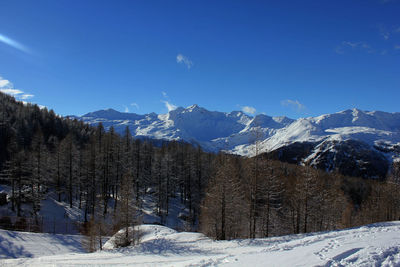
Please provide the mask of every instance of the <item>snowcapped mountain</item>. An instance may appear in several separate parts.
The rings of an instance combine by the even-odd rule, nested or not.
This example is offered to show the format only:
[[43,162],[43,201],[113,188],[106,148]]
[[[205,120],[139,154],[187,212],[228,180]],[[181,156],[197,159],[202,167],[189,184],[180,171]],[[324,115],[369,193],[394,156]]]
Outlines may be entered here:
[[[113,126],[117,132],[123,133],[127,125],[134,136],[169,140],[179,140],[201,145],[206,150],[215,152],[223,150],[242,155],[253,156],[256,150],[256,142],[258,154],[266,152],[284,161],[313,165],[328,170],[350,168],[367,169],[368,176],[382,177],[387,170],[389,163],[400,155],[400,113],[390,113],[378,111],[367,112],[356,109],[342,111],[337,113],[299,119],[295,120],[285,117],[272,117],[262,114],[253,117],[239,111],[234,111],[229,113],[213,111],[209,111],[197,105],[193,105],[186,108],[180,107],[165,114],[158,115],[154,113],[142,115],[131,113],[122,113],[112,109],[91,112],[80,117],[83,121],[96,125],[101,121],[106,129]],[[382,167],[371,172],[368,166],[371,162]],[[356,176],[366,176],[356,172]],[[355,163],[347,166],[350,161]]]
[[216,152],[222,149],[229,151],[240,145],[249,146],[255,139],[255,129],[261,129],[263,139],[273,135],[277,130],[285,127],[294,122],[294,120],[284,117],[271,117],[263,114],[252,117],[240,111],[234,111],[229,113],[213,111],[209,111],[197,105],[193,105],[186,108],[179,107],[176,109],[165,114],[158,115],[154,113],[142,115],[131,113],[124,113],[111,109],[97,111],[86,114],[80,117],[75,117],[96,126],[100,121],[107,130],[111,125],[118,133],[123,133],[127,125],[132,134],[137,137],[145,137],[154,139],[179,140],[199,144],[206,150]]

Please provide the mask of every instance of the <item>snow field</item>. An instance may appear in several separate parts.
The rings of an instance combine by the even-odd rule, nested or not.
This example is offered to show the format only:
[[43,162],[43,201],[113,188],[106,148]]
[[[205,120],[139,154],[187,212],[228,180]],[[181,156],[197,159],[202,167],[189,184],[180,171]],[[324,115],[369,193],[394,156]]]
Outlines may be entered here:
[[[7,259],[0,260],[0,266],[141,266],[400,266],[400,222],[387,222],[349,229],[329,232],[296,235],[250,240],[213,241],[201,234],[188,232],[179,232],[163,226],[155,225],[142,225],[136,228],[142,232],[141,244],[135,247],[113,249],[109,241],[105,246],[110,249],[89,254],[85,253],[60,254],[51,256],[46,256],[30,252],[32,248],[21,240],[14,244],[27,252],[20,257],[29,256],[35,258]],[[37,246],[49,247],[49,240],[43,238],[37,240]],[[2,231],[2,237],[6,238],[9,231]],[[39,234],[23,233],[27,235],[41,235]]]

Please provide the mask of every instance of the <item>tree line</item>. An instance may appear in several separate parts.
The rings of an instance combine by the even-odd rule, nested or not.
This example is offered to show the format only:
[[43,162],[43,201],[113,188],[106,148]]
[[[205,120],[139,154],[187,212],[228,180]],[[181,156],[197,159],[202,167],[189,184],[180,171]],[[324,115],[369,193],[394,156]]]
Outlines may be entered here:
[[[186,219],[189,229],[199,230],[216,239],[251,238],[343,228],[378,221],[399,219],[398,172],[394,171],[391,179],[381,182],[343,176],[335,173],[327,173],[303,166],[292,165],[264,158],[260,155],[248,158],[222,153],[206,153],[198,146],[175,141],[154,145],[152,141],[133,138],[128,126],[121,136],[111,127],[107,132],[100,122],[95,128],[80,121],[57,116],[52,110],[41,109],[36,105],[22,103],[7,95],[0,93],[0,165],[0,183],[11,187],[11,210],[18,216],[37,216],[41,203],[48,193],[54,193],[58,201],[63,201],[82,210],[84,223],[101,234],[106,227],[98,222],[111,217],[117,228],[128,228],[139,215],[145,198],[150,195],[155,203],[155,211],[163,225],[169,213],[171,198],[177,198],[187,209],[188,215]],[[23,208],[23,204],[32,206],[29,215]]]
[[88,222],[94,215],[100,213],[104,217],[111,212],[115,215],[119,212],[125,188],[132,188],[132,194],[136,207],[140,209],[144,195],[151,193],[156,201],[156,212],[164,223],[169,213],[169,202],[172,197],[178,197],[188,209],[189,214],[188,219],[193,226],[197,223],[200,211],[200,203],[209,172],[210,162],[215,155],[203,152],[200,147],[180,142],[165,142],[156,147],[151,140],[141,140],[133,138],[128,127],[123,135],[117,134],[112,127],[107,132],[101,123],[92,127],[80,121],[59,117],[53,112],[31,104],[23,104],[4,94],[1,94],[1,132],[2,156],[0,161],[1,183],[11,186],[11,209],[18,216],[25,216],[21,204],[30,203],[34,217],[40,209],[40,202],[49,191],[55,191],[58,201],[66,201],[71,208],[74,204],[84,211],[84,222]]
[[337,173],[329,173],[306,166],[299,166],[261,158],[243,158],[221,153],[216,157],[203,203],[200,224],[200,230],[207,235],[217,239],[254,238],[333,230],[385,221],[400,220],[400,163],[395,163],[389,176],[386,181],[377,181],[354,177],[347,177]]

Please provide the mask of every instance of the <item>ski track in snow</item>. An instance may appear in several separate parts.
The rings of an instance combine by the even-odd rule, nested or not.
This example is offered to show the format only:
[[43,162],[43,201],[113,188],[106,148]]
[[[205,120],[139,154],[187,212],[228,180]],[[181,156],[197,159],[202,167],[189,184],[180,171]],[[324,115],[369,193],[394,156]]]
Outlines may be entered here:
[[[89,254],[83,253],[78,244],[77,236],[68,236],[43,234],[21,233],[1,230],[0,266],[167,266],[400,266],[400,222],[390,222],[370,225],[357,228],[328,232],[294,235],[252,240],[248,239],[225,241],[212,241],[200,233],[179,232],[163,226],[155,225],[140,225],[143,234],[141,244],[135,247],[104,250]],[[9,248],[11,242],[16,249],[5,253]],[[22,257],[17,259],[3,259],[15,257]]]

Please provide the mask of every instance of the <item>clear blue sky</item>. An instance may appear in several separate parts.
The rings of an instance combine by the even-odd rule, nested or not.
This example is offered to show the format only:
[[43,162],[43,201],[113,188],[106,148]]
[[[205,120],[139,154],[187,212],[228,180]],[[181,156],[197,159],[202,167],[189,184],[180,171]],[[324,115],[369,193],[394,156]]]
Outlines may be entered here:
[[400,0],[349,0],[261,1],[122,1],[34,0],[0,0],[0,85],[3,91],[14,93],[20,98],[46,106],[63,115],[74,114],[79,115],[100,109],[110,108],[142,114],[151,112],[166,113],[168,107],[197,104],[210,110],[231,111],[247,107],[246,111],[274,115],[286,115],[293,118],[319,115],[355,107],[366,110],[400,111]]

